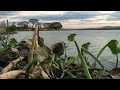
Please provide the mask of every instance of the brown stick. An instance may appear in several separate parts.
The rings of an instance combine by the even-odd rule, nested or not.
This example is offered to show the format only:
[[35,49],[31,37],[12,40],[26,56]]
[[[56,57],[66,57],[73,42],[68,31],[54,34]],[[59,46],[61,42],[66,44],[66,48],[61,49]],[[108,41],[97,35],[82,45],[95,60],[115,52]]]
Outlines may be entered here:
[[25,71],[21,70],[13,70],[15,71],[11,71],[0,75],[0,79],[14,79],[19,75],[24,75],[25,73]]
[[35,30],[33,35],[31,48],[28,58],[29,61],[33,60],[33,55],[35,44],[35,43],[37,39],[38,27],[36,26]]
[[41,76],[42,74],[43,79],[51,79],[49,77],[42,68],[40,65],[41,72]]
[[25,58],[26,57],[20,57],[18,58],[10,63],[9,62],[8,66],[5,67],[0,73],[1,74],[5,73],[14,69],[15,68],[17,63]]

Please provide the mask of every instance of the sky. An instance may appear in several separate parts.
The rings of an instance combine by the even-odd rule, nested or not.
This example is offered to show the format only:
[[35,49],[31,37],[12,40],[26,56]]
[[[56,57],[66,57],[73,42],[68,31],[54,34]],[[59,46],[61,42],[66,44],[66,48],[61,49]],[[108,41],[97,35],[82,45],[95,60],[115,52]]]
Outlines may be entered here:
[[40,23],[41,22],[61,22],[63,26],[63,28],[86,28],[107,26],[120,26],[120,11],[0,11],[0,21],[7,20],[7,18],[10,22],[14,22],[27,21],[30,19],[38,19]]

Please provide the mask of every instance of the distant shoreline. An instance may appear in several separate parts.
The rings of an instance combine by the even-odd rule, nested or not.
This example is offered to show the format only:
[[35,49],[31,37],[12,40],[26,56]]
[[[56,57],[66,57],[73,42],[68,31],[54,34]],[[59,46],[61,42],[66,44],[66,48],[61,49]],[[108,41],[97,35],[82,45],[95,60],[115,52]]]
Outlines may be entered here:
[[[77,30],[81,31],[85,30],[89,30],[89,31],[93,30],[97,31],[96,30],[98,31],[103,30],[120,30],[120,29],[61,29],[59,30],[39,30],[42,31],[59,31],[57,32],[62,31],[72,31]],[[20,31],[34,31],[32,30],[17,30]]]

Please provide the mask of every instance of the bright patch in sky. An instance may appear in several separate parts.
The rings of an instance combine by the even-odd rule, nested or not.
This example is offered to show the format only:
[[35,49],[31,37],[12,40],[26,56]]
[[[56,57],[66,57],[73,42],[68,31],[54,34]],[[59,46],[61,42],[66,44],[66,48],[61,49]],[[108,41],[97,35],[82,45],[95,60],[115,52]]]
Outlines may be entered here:
[[41,15],[57,15],[65,13],[62,11],[21,11],[19,14],[19,15],[23,16],[27,16],[30,15],[28,16]]
[[97,12],[104,13],[109,13],[107,14],[112,13],[117,12],[115,11],[99,11]]

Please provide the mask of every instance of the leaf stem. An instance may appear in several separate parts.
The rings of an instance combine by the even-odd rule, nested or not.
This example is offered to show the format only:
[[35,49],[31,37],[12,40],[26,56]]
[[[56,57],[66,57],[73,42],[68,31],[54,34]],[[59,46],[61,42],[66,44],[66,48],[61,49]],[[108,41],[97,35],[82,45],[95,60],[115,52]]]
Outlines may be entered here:
[[78,45],[76,41],[74,39],[74,42],[76,46],[78,53],[79,58],[81,59],[81,63],[83,67],[85,74],[87,78],[88,79],[92,79],[92,78],[89,72],[86,62],[81,53]]
[[118,54],[116,54],[117,61],[116,62],[116,69],[118,66]]

